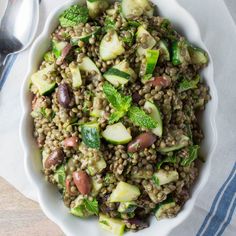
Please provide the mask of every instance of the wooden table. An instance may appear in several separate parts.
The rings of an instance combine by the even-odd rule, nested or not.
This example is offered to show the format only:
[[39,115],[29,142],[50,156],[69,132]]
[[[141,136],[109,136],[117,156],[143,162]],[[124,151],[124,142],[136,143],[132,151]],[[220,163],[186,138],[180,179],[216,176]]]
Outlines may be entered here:
[[16,190],[4,180],[0,177],[0,236],[60,236],[64,236],[64,235],[57,225],[50,221],[44,214],[40,208],[38,204],[26,198],[20,193]]

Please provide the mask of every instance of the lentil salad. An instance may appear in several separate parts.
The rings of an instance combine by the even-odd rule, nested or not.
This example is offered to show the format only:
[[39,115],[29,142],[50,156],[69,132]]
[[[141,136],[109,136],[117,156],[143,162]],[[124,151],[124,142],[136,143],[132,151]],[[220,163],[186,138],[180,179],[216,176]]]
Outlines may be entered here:
[[59,19],[60,24],[51,35],[52,46],[45,55],[38,71],[32,75],[30,89],[34,95],[32,102],[32,115],[34,122],[34,136],[42,154],[43,172],[47,181],[56,185],[61,193],[65,205],[70,209],[70,213],[78,217],[98,216],[101,227],[112,232],[116,235],[122,235],[125,230],[139,230],[148,227],[148,217],[153,214],[159,220],[176,216],[190,196],[190,190],[198,174],[199,150],[201,141],[204,137],[197,118],[200,111],[204,110],[206,103],[210,100],[209,90],[200,76],[200,72],[208,63],[207,53],[189,42],[174,29],[169,20],[155,14],[154,6],[147,0],[124,0],[109,5],[107,1],[95,0],[87,0],[87,6],[74,5],[63,12]]

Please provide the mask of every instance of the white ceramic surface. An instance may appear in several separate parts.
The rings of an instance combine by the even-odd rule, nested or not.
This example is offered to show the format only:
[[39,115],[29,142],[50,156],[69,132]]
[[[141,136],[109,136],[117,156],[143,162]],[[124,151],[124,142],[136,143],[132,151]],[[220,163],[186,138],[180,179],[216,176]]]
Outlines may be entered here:
[[[28,62],[29,63],[28,70],[22,89],[22,101],[23,113],[21,122],[20,133],[21,141],[25,155],[25,169],[37,192],[39,202],[45,214],[53,221],[60,226],[67,236],[80,236],[89,235],[94,236],[111,235],[104,231],[99,227],[97,219],[93,219],[85,220],[77,218],[69,214],[67,209],[64,205],[62,200],[60,194],[54,186],[46,182],[41,172],[42,165],[39,151],[36,146],[34,141],[32,120],[30,116],[31,106],[31,95],[28,89],[30,75],[37,70],[43,55],[50,45],[49,36],[51,32],[55,29],[58,23],[58,17],[62,11],[72,4],[79,2],[78,0],[70,0],[52,12],[48,18],[43,32],[37,39],[32,46]],[[211,61],[208,67],[204,70],[202,74],[210,88],[212,99],[207,106],[207,109],[201,117],[201,125],[205,134],[205,138],[202,144],[201,151],[207,160],[201,169],[201,172],[197,182],[192,190],[191,199],[187,202],[182,210],[175,219],[162,220],[158,222],[152,216],[150,228],[134,233],[130,232],[125,235],[134,235],[138,236],[145,235],[152,236],[156,235],[163,236],[167,235],[172,229],[186,219],[193,208],[196,199],[199,193],[206,183],[210,172],[212,155],[214,149],[217,143],[217,138],[215,122],[215,118],[218,102],[216,90],[213,79],[213,65]],[[158,5],[158,12],[163,16],[170,19],[174,24],[177,29],[187,37],[189,41],[207,50],[201,39],[200,31],[196,22],[190,14],[178,4],[176,0],[154,0],[153,2]]]

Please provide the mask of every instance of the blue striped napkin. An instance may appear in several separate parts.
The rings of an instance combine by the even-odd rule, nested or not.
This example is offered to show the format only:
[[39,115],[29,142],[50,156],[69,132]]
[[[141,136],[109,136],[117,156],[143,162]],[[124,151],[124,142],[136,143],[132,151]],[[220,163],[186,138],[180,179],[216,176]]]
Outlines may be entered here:
[[[232,18],[236,19],[236,0],[200,0],[196,1],[192,0],[178,0],[195,18],[198,22],[201,29],[203,39],[209,50],[213,59],[215,71],[215,81],[219,98],[219,104],[216,122],[217,123],[218,143],[212,162],[211,171],[207,184],[198,197],[194,208],[188,218],[171,232],[169,236],[236,236],[236,216],[235,212],[236,202],[236,102],[236,69],[235,65],[236,45],[236,22]],[[15,156],[24,155],[21,151],[18,136],[18,125],[20,117],[19,101],[20,95],[18,91],[27,68],[28,51],[18,56],[11,56],[8,60],[8,68],[4,73],[4,79],[8,78],[6,85],[0,95],[0,105],[1,123],[6,125],[0,127],[0,139],[1,143],[0,156],[8,154],[8,159],[4,161],[4,165],[0,165],[0,174],[12,184],[20,191],[32,199],[36,200],[36,195],[30,191],[31,189],[23,172],[23,165],[21,160],[16,161]],[[38,31],[41,31],[46,17],[50,10],[65,0],[42,0],[41,13],[41,24]],[[8,170],[12,167],[13,161],[15,164],[15,178],[10,175]],[[10,136],[15,146],[15,151],[10,147],[7,141]],[[231,4],[228,10],[227,4]],[[13,121],[9,117],[13,117]]]

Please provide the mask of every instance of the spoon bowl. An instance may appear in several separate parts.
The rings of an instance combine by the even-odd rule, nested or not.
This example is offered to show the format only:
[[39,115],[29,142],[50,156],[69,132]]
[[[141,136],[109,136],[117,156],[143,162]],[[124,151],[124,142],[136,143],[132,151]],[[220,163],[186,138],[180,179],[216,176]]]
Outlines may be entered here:
[[2,19],[0,23],[0,90],[4,82],[1,79],[2,72],[3,73],[7,58],[11,54],[15,54],[20,52],[27,48],[32,41],[35,35],[37,29],[39,17],[39,0],[8,0],[6,6]]

